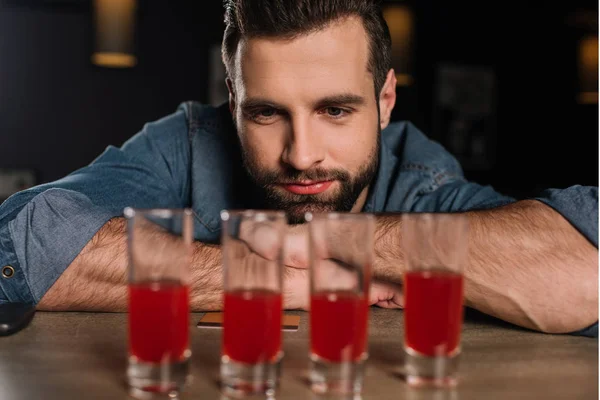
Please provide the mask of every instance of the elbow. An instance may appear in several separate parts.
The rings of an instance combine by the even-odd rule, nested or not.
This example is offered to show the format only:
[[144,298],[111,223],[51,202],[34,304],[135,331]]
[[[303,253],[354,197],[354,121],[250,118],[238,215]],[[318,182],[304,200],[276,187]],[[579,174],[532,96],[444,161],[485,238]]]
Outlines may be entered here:
[[555,334],[575,333],[588,328],[598,322],[599,318],[598,297],[598,270],[595,266],[595,273],[582,279],[578,285],[574,286],[574,290],[569,293],[562,292],[562,296],[555,296],[555,298],[548,301],[553,305],[548,307],[540,308],[534,313],[530,314],[530,319],[533,323],[534,329],[544,333]]
[[533,322],[533,329],[545,334],[570,334],[579,332],[591,327],[598,322],[598,318],[597,305],[591,304],[583,306],[589,310],[595,309],[596,312],[582,312],[574,310],[566,310],[562,312],[562,314],[550,316],[549,315],[541,317],[534,316],[530,318]]
[[552,298],[547,301],[552,305],[543,309],[543,315],[538,315],[537,327],[541,332],[557,334],[575,333],[590,327],[599,321],[598,261],[598,249],[589,242],[581,235],[577,233],[570,247],[571,251],[571,257],[563,262],[561,269],[565,272],[554,287]]

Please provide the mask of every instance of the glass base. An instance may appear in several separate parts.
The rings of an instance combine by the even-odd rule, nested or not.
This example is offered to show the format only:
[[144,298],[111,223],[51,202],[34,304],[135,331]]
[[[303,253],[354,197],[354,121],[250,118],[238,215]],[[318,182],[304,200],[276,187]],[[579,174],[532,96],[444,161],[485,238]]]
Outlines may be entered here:
[[191,351],[187,350],[182,361],[171,363],[153,363],[143,362],[137,359],[138,358],[130,355],[127,375],[130,395],[135,398],[144,400],[147,399],[158,399],[162,398],[175,399],[179,397],[179,394],[188,382],[189,378],[190,359]]
[[309,377],[312,391],[318,394],[351,395],[356,395],[361,393],[363,384],[365,365],[369,355],[366,353],[357,361],[340,363],[328,361],[311,352],[310,359],[310,373]]
[[236,398],[244,398],[255,395],[261,395],[261,397],[274,398],[279,382],[283,352],[280,352],[274,361],[270,363],[248,364],[237,362],[224,355],[221,358],[220,376],[221,382],[221,389],[224,396]]
[[405,348],[405,371],[406,381],[409,386],[416,387],[435,387],[442,388],[455,387],[458,383],[458,367],[459,363],[460,349],[458,349],[452,354],[445,356],[428,356],[421,354],[410,348]]

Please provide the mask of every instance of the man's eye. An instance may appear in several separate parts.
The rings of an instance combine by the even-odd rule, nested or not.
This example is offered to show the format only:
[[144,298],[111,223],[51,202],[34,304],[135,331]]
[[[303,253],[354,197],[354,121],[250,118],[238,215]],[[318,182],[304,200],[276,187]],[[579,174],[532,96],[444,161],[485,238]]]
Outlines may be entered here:
[[255,122],[260,123],[269,123],[274,121],[278,114],[278,109],[271,107],[267,107],[263,108],[259,108],[247,111],[246,113],[247,117]]
[[323,109],[322,113],[334,119],[341,118],[349,114],[349,112],[341,108],[337,107],[328,107],[324,109]]
[[272,108],[267,108],[269,109],[264,109],[260,110],[255,114],[257,117],[261,117],[266,118],[274,116],[276,114],[276,110]]
[[327,109],[327,113],[331,116],[338,117],[336,116],[340,116],[343,114],[343,110],[339,108],[335,107],[328,107]]

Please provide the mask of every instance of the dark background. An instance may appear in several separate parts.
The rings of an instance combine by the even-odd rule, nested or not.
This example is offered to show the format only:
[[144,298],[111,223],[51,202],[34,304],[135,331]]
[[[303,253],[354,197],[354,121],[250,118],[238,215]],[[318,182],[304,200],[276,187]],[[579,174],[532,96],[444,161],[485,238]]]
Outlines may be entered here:
[[[142,128],[143,124],[173,112],[181,101],[192,100],[209,102],[209,48],[220,42],[223,28],[221,0],[141,0],[136,31],[137,67],[119,70],[96,67],[89,63],[94,44],[90,2],[82,0],[0,0],[0,168],[33,168],[40,183],[57,179],[90,162],[110,144],[119,145]],[[496,97],[486,165],[472,166],[465,162],[465,174],[469,178],[517,197],[532,196],[545,187],[564,187],[577,184],[598,186],[598,104],[578,104],[577,42],[588,30],[571,22],[575,12],[592,12],[597,35],[598,2],[578,0],[566,2],[449,1],[418,0],[406,3],[413,8],[416,26],[412,67],[413,85],[398,88],[399,99],[392,118],[410,120],[422,131],[446,145],[449,139],[434,129],[437,67],[449,63],[464,66],[482,66],[492,69],[496,79]]]

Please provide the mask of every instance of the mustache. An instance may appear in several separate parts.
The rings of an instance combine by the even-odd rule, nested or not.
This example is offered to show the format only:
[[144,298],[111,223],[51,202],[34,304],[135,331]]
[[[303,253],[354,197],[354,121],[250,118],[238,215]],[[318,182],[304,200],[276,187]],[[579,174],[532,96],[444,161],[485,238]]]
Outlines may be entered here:
[[287,169],[281,172],[269,171],[261,171],[260,176],[256,177],[259,184],[262,186],[302,181],[323,181],[338,180],[343,182],[350,181],[350,174],[346,171],[338,169],[332,169],[328,170],[321,168],[316,168],[303,171],[292,169]]

